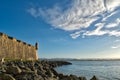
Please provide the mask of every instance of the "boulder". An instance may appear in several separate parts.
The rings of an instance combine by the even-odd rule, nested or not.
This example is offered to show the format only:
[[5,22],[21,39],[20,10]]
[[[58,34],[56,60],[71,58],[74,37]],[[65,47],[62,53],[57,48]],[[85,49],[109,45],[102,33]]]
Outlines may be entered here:
[[52,67],[51,70],[55,76],[58,76],[58,74]]
[[44,80],[42,77],[34,74],[27,74],[23,75],[18,75],[14,78],[16,78],[16,80]]
[[79,77],[79,80],[87,80],[86,77]]
[[95,75],[89,80],[99,80]]
[[49,77],[53,77],[55,75],[50,71],[52,70],[48,70],[44,73]]
[[71,80],[79,80],[79,78],[75,75],[70,75]]
[[1,74],[0,76],[0,80],[16,80],[12,75],[8,74]]
[[[1,78],[0,76],[0,80],[16,80],[14,79],[19,80],[86,80],[86,78],[84,77],[79,77],[75,75],[66,75],[57,73],[54,69],[56,67],[64,65],[67,65],[72,64],[67,62],[61,61],[35,61],[37,62],[33,61],[8,61],[10,62],[5,62],[4,67],[2,65],[0,74],[7,74],[7,77],[4,79],[3,75]],[[98,80],[95,76],[90,80]],[[3,67],[3,71],[2,69]],[[10,79],[7,79],[8,78]]]
[[17,66],[10,66],[6,68],[6,73],[13,74],[19,74],[23,71]]

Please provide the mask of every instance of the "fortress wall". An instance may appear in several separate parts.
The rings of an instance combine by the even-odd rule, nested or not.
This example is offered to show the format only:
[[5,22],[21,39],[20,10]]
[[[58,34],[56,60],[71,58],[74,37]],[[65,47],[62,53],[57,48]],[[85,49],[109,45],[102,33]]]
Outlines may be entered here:
[[37,52],[36,47],[26,43],[19,40],[16,40],[15,38],[5,35],[7,34],[0,33],[0,60],[1,58],[12,59],[16,59],[31,60],[36,60],[37,58]]

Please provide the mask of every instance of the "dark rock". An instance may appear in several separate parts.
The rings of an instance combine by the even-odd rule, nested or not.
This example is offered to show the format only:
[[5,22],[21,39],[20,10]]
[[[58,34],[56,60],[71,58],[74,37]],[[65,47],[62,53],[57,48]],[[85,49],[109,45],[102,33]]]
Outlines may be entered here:
[[38,75],[41,75],[45,73],[45,72],[38,69],[37,72]]
[[[57,73],[54,69],[56,67],[58,67],[64,65],[70,65],[71,63],[63,61],[8,61],[10,62],[5,62],[4,67],[2,67],[0,71],[1,71],[0,74],[6,74],[6,73],[10,75],[13,79],[14,80],[14,79],[19,80],[86,80],[86,78],[84,77],[78,77],[75,75],[65,75]],[[2,68],[4,69],[2,72]],[[92,80],[94,80],[93,78]]]
[[12,75],[8,74],[0,74],[0,80],[16,80]]
[[5,73],[6,73],[6,66],[4,65],[3,64],[0,68],[0,72]]
[[24,74],[18,75],[14,78],[16,78],[16,80],[42,80],[44,79],[40,76],[36,74],[30,73],[26,74],[28,73]]
[[22,68],[22,72],[29,71],[31,71],[31,69],[27,67],[22,67],[21,70]]
[[44,73],[49,77],[53,77],[55,75],[50,71],[52,70],[48,70]]
[[79,80],[79,78],[75,75],[70,75],[70,78],[73,80]]
[[55,76],[58,76],[58,74],[52,67],[51,70]]
[[95,75],[89,80],[99,80]]
[[6,73],[13,74],[20,74],[22,72],[20,68],[17,66],[8,66],[6,70]]
[[73,63],[62,61],[49,61],[48,63],[50,67],[54,67],[52,68],[64,65],[71,65]]
[[60,74],[58,75],[60,79],[63,78],[63,74]]
[[86,77],[79,77],[79,80],[87,80]]

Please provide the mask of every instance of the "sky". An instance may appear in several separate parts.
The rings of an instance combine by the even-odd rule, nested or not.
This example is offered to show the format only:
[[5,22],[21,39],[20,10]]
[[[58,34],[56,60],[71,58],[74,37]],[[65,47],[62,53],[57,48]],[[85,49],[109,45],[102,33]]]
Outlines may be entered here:
[[39,58],[75,58],[79,59],[88,58],[120,58],[120,1],[118,0],[0,0],[0,32],[2,32],[9,35],[33,45],[37,42],[39,43],[39,48],[38,52]]

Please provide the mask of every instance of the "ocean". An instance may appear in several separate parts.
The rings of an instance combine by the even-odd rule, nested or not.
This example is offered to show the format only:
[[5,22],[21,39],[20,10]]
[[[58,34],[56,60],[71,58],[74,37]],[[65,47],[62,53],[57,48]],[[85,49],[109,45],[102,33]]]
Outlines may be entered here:
[[58,73],[69,74],[67,75],[71,74],[79,76],[84,76],[88,79],[86,80],[90,80],[93,76],[94,75],[95,75],[101,80],[120,80],[120,61],[114,61],[110,60],[112,61],[68,61],[72,63],[72,65],[67,65],[55,68]]

